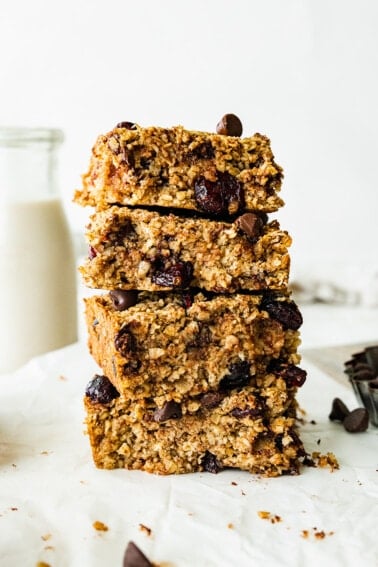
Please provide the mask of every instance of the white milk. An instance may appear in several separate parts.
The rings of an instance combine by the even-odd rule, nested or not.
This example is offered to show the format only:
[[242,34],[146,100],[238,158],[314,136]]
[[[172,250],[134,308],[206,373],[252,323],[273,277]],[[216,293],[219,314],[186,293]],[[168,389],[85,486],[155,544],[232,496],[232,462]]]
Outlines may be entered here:
[[76,282],[74,258],[70,237],[62,205],[58,198],[48,200],[8,203],[0,203],[0,373],[13,370],[35,355],[64,346],[75,341],[77,337]]

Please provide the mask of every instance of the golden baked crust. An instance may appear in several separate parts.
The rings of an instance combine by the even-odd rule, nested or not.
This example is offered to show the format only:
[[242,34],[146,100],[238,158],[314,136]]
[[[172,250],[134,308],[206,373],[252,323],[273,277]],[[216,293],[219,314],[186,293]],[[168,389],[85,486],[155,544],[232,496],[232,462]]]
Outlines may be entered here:
[[[286,328],[284,324],[271,317],[264,307],[262,295],[238,294],[227,296],[217,295],[207,299],[202,292],[187,296],[178,293],[160,294],[140,293],[138,303],[122,311],[117,311],[108,295],[93,296],[85,300],[89,350],[98,364],[120,393],[127,399],[153,398],[158,404],[168,400],[182,401],[185,397],[194,396],[217,388],[232,366],[246,361],[251,376],[266,369],[274,361],[296,364],[301,360],[296,350],[300,342],[298,331]],[[277,295],[275,301],[292,305],[287,295]]]
[[169,128],[135,126],[136,129],[116,128],[107,134],[99,136],[93,148],[88,172],[83,176],[83,188],[75,193],[75,201],[82,205],[91,205],[101,209],[116,204],[138,206],[156,206],[203,210],[196,200],[195,185],[202,178],[212,182],[222,179],[230,179],[241,185],[241,202],[231,201],[228,207],[228,214],[240,213],[244,210],[275,211],[284,204],[277,194],[280,190],[282,178],[282,168],[275,163],[268,138],[260,134],[245,138],[185,130],[180,126]]
[[268,288],[278,290],[287,288],[290,263],[288,249],[292,240],[286,231],[281,230],[277,221],[273,221],[263,226],[260,235],[252,239],[240,229],[237,222],[218,221],[201,218],[189,218],[171,214],[163,215],[153,211],[123,207],[112,207],[92,215],[87,232],[87,238],[91,248],[91,256],[80,269],[86,284],[90,287],[101,289],[135,289],[155,291],[189,287],[195,287],[220,293],[242,290],[259,290]]

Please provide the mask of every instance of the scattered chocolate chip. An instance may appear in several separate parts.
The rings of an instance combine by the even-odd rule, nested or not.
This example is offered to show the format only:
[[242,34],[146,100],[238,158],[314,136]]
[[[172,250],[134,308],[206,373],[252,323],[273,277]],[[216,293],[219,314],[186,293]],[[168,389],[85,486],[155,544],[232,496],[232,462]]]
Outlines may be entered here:
[[154,421],[158,422],[162,422],[166,421],[170,419],[178,419],[182,417],[182,412],[180,404],[171,400],[165,403],[162,408],[156,409],[153,415]]
[[231,364],[229,368],[230,372],[222,378],[219,384],[219,390],[224,391],[242,387],[248,384],[251,378],[250,371],[250,363],[247,361],[239,361]]
[[97,255],[97,251],[94,247],[90,246],[89,245],[88,253],[88,257],[90,260],[94,259]]
[[343,421],[347,415],[349,415],[350,411],[349,410],[342,400],[338,398],[336,398],[333,400],[331,412],[329,415],[329,419],[332,421],[338,421],[343,422]]
[[295,365],[291,364],[284,364],[276,369],[275,373],[283,378],[289,387],[301,387],[304,383],[307,376],[307,372]]
[[153,567],[153,565],[136,545],[131,541],[127,545],[123,559],[123,567]]
[[115,338],[114,342],[116,350],[122,355],[127,357],[131,353],[136,352],[136,340],[134,336],[129,329],[128,324],[119,331]]
[[215,474],[219,473],[223,468],[221,462],[217,459],[215,455],[208,451],[207,450],[202,460],[202,465],[205,471]]
[[357,408],[348,414],[343,421],[343,425],[346,430],[351,433],[356,433],[365,431],[368,427],[369,423],[369,416],[368,412],[366,408]]
[[243,129],[242,124],[240,120],[236,115],[232,114],[225,114],[222,118],[218,123],[216,127],[216,133],[224,135],[241,137]]
[[118,311],[123,311],[128,308],[136,304],[138,300],[138,292],[133,290],[128,291],[124,290],[113,290],[109,292],[110,299],[111,298],[114,309]]
[[303,319],[298,307],[294,301],[278,301],[274,299],[268,294],[261,302],[261,309],[267,311],[270,316],[282,324],[286,329],[297,330],[302,325]]
[[211,409],[216,407],[220,404],[224,397],[224,395],[219,392],[209,392],[202,395],[202,396],[200,400],[201,404],[201,406],[205,408],[206,409]]
[[264,224],[261,217],[253,213],[246,213],[241,216],[235,221],[238,228],[248,236],[252,240],[257,238],[261,235]]
[[116,128],[124,128],[130,130],[136,130],[137,128],[135,123],[127,121],[123,121],[118,123],[117,122]]
[[197,178],[194,183],[195,199],[199,208],[205,212],[212,215],[218,216],[230,214],[234,214],[244,207],[244,194],[242,185],[237,179],[227,172],[218,172],[216,181],[211,181],[202,176]]
[[176,261],[166,268],[165,267],[156,270],[151,279],[157,285],[166,287],[183,288],[188,287],[192,278],[193,272],[193,266],[191,262]]
[[115,398],[119,397],[119,393],[107,377],[102,375],[95,375],[94,377],[88,384],[85,391],[85,395],[90,398],[94,402],[105,404],[109,403]]

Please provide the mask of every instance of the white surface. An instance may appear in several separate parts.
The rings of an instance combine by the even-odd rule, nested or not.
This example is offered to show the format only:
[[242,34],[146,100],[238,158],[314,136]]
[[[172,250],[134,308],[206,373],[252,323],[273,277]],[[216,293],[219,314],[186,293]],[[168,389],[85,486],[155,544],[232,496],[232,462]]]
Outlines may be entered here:
[[376,134],[378,130],[378,76],[377,71],[378,35],[378,3],[374,0],[210,0],[193,0],[189,2],[141,0],[67,0],[61,3],[48,0],[2,0],[0,21],[1,87],[0,124],[57,126],[65,129],[66,139],[61,155],[61,183],[73,227],[82,234],[85,212],[70,203],[72,193],[87,165],[91,147],[97,135],[107,131],[121,120],[134,120],[143,125],[172,125],[181,123],[190,128],[214,130],[217,121],[226,112],[235,112],[243,121],[245,133],[259,131],[271,137],[274,154],[286,171],[282,195],[287,205],[279,214],[280,223],[293,234],[293,275],[346,278],[360,289],[376,281],[377,268],[376,257],[378,196],[376,170]]
[[[305,467],[301,476],[264,479],[238,471],[226,471],[214,476],[208,473],[173,477],[159,477],[140,472],[96,470],[92,463],[88,441],[84,434],[82,396],[86,384],[96,369],[84,346],[77,344],[32,361],[15,374],[1,377],[0,386],[0,564],[5,567],[33,567],[42,560],[54,567],[121,567],[123,553],[128,541],[133,539],[153,561],[172,567],[221,567],[261,565],[272,567],[356,567],[376,567],[378,556],[376,529],[378,492],[377,429],[354,435],[346,433],[340,425],[329,422],[328,415],[333,397],[338,396],[353,408],[356,404],[351,390],[328,378],[305,360],[302,364],[308,371],[308,380],[300,391],[299,400],[306,412],[302,435],[307,451],[334,452],[340,462],[340,471]],[[321,326],[326,319],[335,320],[331,312],[305,308],[305,316]],[[352,312],[356,328],[370,327],[370,340],[374,338],[374,321],[359,318],[360,309]],[[280,516],[281,521],[274,524],[259,517],[258,510]],[[108,532],[97,532],[92,525],[97,519],[109,527]],[[139,523],[153,529],[150,537],[140,530]],[[314,528],[327,534],[324,539],[316,539]],[[307,346],[315,346],[317,338],[314,332],[311,345],[306,339]],[[348,330],[339,326],[339,340]],[[302,538],[302,530],[308,530],[309,538]],[[325,326],[323,337],[328,338]]]

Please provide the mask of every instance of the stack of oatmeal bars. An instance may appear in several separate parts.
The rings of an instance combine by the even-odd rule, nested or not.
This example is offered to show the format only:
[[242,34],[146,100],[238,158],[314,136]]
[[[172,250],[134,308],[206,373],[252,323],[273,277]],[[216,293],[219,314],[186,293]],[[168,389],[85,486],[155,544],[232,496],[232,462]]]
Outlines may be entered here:
[[305,452],[296,429],[296,391],[305,382],[306,372],[297,366],[301,315],[288,290],[291,236],[267,215],[284,205],[279,196],[283,170],[275,163],[268,138],[259,134],[242,138],[242,125],[235,115],[225,115],[217,126],[217,133],[191,132],[182,128],[141,127],[126,121],[96,140],[82,189],[75,194],[76,203],[96,207],[87,227],[89,255],[81,270],[86,285],[103,291],[85,300],[89,350],[102,371],[89,382],[84,398],[87,428],[95,464],[102,468],[138,469],[163,474],[205,471],[216,472],[229,466],[268,476],[297,473]]

